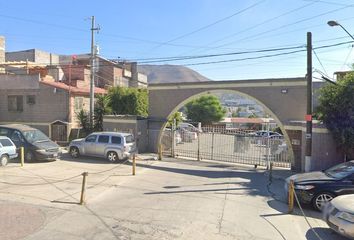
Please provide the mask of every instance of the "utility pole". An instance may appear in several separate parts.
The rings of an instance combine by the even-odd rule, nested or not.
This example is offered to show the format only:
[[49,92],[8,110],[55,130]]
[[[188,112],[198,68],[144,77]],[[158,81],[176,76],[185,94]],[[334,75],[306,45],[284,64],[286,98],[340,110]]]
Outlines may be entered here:
[[307,76],[306,74],[307,82],[307,111],[305,119],[306,121],[306,135],[305,140],[306,138],[305,160],[305,172],[309,172],[311,169],[312,146],[312,36],[311,32],[307,32]]
[[90,122],[90,126],[91,130],[93,128],[94,108],[94,93],[95,83],[94,85],[95,79],[95,71],[94,66],[95,68],[96,49],[94,41],[94,34],[96,30],[97,32],[100,28],[95,26],[95,16],[91,16],[91,24],[92,22],[91,29],[91,51],[90,66],[91,64],[90,73],[91,77],[90,78],[90,114],[89,118]]

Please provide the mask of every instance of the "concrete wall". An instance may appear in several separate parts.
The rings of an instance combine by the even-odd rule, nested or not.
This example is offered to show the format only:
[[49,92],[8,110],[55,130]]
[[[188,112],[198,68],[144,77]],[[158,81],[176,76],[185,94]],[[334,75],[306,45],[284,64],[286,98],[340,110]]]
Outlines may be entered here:
[[25,60],[42,64],[51,65],[59,64],[59,55],[51,53],[36,49],[31,49],[27,50],[10,52],[6,52],[6,61],[27,61]]
[[[312,141],[312,150],[311,171],[322,170],[337,164],[343,162],[344,158],[344,155],[338,151],[336,145],[330,132],[326,128],[323,124],[314,122],[313,126]],[[305,171],[305,157],[306,127],[305,120],[301,122],[293,123],[293,125],[286,126],[288,132],[291,140],[294,152],[295,158],[295,171]],[[294,146],[295,140],[299,141],[299,145]]]
[[156,121],[151,123],[149,129],[161,129],[169,114],[176,111],[190,100],[203,94],[211,93],[216,90],[219,91],[232,91],[250,98],[254,100],[268,111],[272,113],[272,117],[278,120],[281,124],[286,125],[292,120],[303,120],[306,113],[306,82],[304,78],[289,78],[285,79],[272,79],[250,80],[228,81],[215,81],[195,83],[153,84],[149,85],[149,118]]
[[140,153],[149,151],[148,150],[148,142],[147,119],[142,118],[135,116],[120,116],[106,115],[108,116],[104,116],[103,125],[104,132],[105,131],[124,132],[128,132],[133,134],[136,140],[137,145],[139,154]]

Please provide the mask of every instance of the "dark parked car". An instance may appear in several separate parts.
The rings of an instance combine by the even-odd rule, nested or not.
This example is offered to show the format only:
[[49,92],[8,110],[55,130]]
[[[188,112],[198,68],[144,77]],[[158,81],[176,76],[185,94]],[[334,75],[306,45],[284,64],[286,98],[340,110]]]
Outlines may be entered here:
[[48,138],[44,133],[39,130],[26,125],[18,124],[9,124],[7,125],[0,125],[0,136],[5,136],[9,137],[16,146],[19,153],[19,147],[24,147],[25,152],[25,161],[30,162],[37,160],[54,160],[58,158],[60,153],[59,146]]
[[294,175],[286,179],[286,183],[285,187],[287,191],[290,180],[294,180],[295,190],[300,202],[307,204],[311,204],[317,210],[322,210],[326,203],[330,201],[335,197],[339,195],[350,194],[354,194],[354,160],[353,160],[340,164],[323,171],[312,172],[299,174]]

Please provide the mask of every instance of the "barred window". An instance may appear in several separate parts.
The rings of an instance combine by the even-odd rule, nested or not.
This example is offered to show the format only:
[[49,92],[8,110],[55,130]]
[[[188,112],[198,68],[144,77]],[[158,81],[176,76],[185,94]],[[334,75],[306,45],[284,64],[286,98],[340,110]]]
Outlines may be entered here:
[[26,100],[27,104],[32,105],[34,105],[36,101],[35,95],[27,95],[27,99]]

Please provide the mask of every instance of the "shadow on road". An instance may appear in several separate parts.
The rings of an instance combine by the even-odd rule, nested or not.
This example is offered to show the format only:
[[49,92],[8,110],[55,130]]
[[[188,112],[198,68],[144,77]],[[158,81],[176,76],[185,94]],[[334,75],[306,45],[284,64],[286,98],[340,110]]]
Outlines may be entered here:
[[[144,168],[173,173],[215,179],[241,179],[236,181],[233,180],[216,183],[184,186],[165,186],[166,191],[161,191],[147,192],[144,194],[167,194],[190,193],[194,192],[196,193],[209,192],[217,194],[225,194],[226,190],[231,195],[239,195],[238,191],[242,190],[242,195],[252,195],[269,196],[264,184],[266,180],[263,172],[255,170],[250,170],[250,167],[248,171],[240,170],[229,170],[230,165],[223,165],[217,166],[221,169],[215,169],[215,166],[209,167],[210,163],[204,163],[193,161],[194,162],[189,161],[187,163],[184,161],[180,162],[175,162],[187,166],[191,164],[195,166],[200,166],[205,169],[198,169],[175,167],[170,167],[138,163],[136,167]],[[180,189],[186,187],[195,187],[192,189]],[[238,187],[232,187],[232,185],[238,185]],[[215,186],[215,188],[210,188],[210,186]],[[213,168],[209,170],[204,168]]]
[[81,156],[78,158],[73,158],[68,154],[63,154],[60,160],[61,161],[73,162],[77,162],[93,164],[105,164],[112,165],[118,163],[118,164],[123,162],[126,160],[122,160],[115,162],[117,163],[112,163],[110,162],[105,158],[91,157]]
[[317,235],[316,237],[316,232],[320,237],[321,239],[326,240],[348,240],[348,239],[342,236],[341,236],[330,229],[328,228],[315,227],[313,230],[309,229],[306,233],[306,239],[309,240],[317,240],[319,239]]

